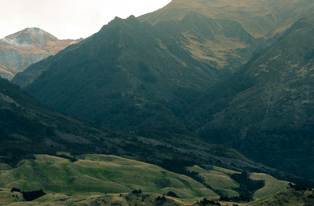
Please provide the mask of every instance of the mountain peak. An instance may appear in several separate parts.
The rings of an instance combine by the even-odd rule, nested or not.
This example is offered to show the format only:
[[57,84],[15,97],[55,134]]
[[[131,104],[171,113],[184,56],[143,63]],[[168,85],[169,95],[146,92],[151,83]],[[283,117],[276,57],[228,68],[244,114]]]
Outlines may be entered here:
[[5,37],[6,38],[1,39],[1,42],[8,45],[25,47],[29,47],[31,48],[35,46],[33,45],[38,45],[41,47],[45,46],[49,41],[57,41],[58,39],[54,36],[47,32],[39,28],[33,27],[35,28],[27,28],[13,34]]
[[135,16],[134,15],[130,15],[128,18],[124,19],[123,19],[119,17],[114,17],[116,18],[109,23],[109,24],[112,23],[120,23],[135,24],[133,23],[138,24],[139,22]]

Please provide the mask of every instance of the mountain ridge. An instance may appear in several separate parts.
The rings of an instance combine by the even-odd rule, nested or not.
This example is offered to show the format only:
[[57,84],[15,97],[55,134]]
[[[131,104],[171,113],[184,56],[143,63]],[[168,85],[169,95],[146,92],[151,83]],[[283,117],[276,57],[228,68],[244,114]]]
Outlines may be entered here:
[[[204,105],[197,109],[207,119],[202,123],[195,127],[204,139],[218,143],[231,144],[246,154],[250,153],[255,159],[287,171],[288,170],[309,177],[314,168],[310,166],[314,156],[308,152],[313,145],[311,138],[313,132],[312,115],[314,95],[311,91],[313,79],[313,56],[312,49],[314,42],[312,35],[314,14],[312,14],[299,20],[287,31],[285,35],[269,48],[253,59],[237,73],[222,85],[217,85],[217,91],[211,90],[198,101]],[[242,89],[237,82],[242,82]],[[303,159],[297,158],[301,155]]]

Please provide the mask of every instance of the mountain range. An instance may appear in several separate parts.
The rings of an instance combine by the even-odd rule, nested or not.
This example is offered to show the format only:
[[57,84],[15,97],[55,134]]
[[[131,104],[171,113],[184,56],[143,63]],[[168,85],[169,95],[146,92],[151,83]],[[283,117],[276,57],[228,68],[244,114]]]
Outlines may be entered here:
[[[229,1],[202,1],[174,0],[170,4],[158,11],[136,18],[132,16],[124,20],[117,18],[102,28],[99,32],[79,43],[71,46],[55,55],[31,66],[12,80],[45,104],[51,107],[77,118],[84,119],[116,129],[133,132],[139,135],[148,135],[162,133],[170,136],[174,134],[194,136],[200,135],[205,141],[227,145],[237,149],[256,160],[291,173],[310,177],[313,168],[308,164],[314,159],[308,149],[314,145],[311,139],[311,116],[307,112],[312,110],[310,76],[306,75],[311,69],[311,15],[305,16],[313,10],[314,2],[302,0],[278,1],[251,1],[241,0],[236,4]],[[299,147],[294,148],[297,140]],[[300,155],[305,157],[300,162]]]
[[[286,192],[286,197],[304,197],[304,204],[311,204],[311,190],[289,184],[294,191],[284,191],[288,182],[278,181],[262,172],[283,180],[313,185],[314,112],[314,63],[314,2],[306,0],[238,0],[174,0],[162,9],[137,18],[133,16],[123,19],[117,17],[87,39],[62,43],[64,50],[56,51],[62,47],[59,40],[39,29],[28,29],[5,38],[6,46],[18,44],[21,50],[30,52],[36,43],[36,52],[47,51],[47,44],[55,53],[20,72],[10,81],[0,78],[0,168],[11,168],[5,174],[17,185],[22,181],[14,181],[14,175],[25,167],[33,169],[37,183],[44,181],[57,187],[43,186],[50,191],[64,191],[64,183],[57,184],[48,180],[47,167],[59,167],[59,162],[75,169],[68,172],[63,181],[80,188],[79,176],[85,174],[94,180],[104,181],[111,173],[102,174],[100,167],[93,172],[96,164],[103,164],[104,158],[118,165],[123,161],[116,157],[106,157],[97,154],[115,155],[157,165],[170,172],[191,177],[193,181],[182,181],[185,188],[191,188],[191,184],[202,183],[201,190],[225,200],[239,201],[265,197],[269,203],[284,201],[288,204],[288,199],[277,200],[283,193],[268,198],[277,191]],[[223,183],[234,185],[227,188],[212,180],[223,175]],[[110,184],[129,189],[134,188],[125,183],[121,186],[110,180]],[[270,179],[281,185],[280,189],[269,185]],[[88,153],[98,153],[90,159],[84,159]],[[13,185],[10,181],[0,181],[0,185]],[[201,192],[196,192],[195,196],[200,197]],[[95,166],[86,170],[89,164]],[[169,183],[162,178],[162,184]],[[263,199],[251,205],[262,203]],[[67,170],[63,165],[60,171]],[[123,162],[132,161],[124,158]],[[32,154],[48,154],[43,156]],[[157,168],[158,175],[161,169]]]
[[62,50],[68,46],[76,43],[81,40],[60,40],[48,33],[38,28],[26,28],[26,29],[0,39],[0,76],[10,80],[18,73],[23,71],[30,65],[48,57],[48,56],[53,55]]

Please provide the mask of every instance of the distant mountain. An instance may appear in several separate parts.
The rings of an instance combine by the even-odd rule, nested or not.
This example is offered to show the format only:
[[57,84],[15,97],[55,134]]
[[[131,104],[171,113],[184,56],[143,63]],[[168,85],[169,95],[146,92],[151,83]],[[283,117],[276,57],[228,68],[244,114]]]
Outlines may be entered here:
[[[226,144],[233,147],[259,161],[274,167],[311,178],[314,171],[313,163],[314,157],[312,150],[314,146],[313,136],[314,132],[314,39],[314,15],[309,15],[294,24],[281,39],[264,52],[254,58],[243,68],[226,81],[209,90],[194,106],[192,112],[187,115],[187,123],[205,139],[210,142]],[[192,119],[198,116],[198,122]]]
[[77,43],[77,40],[60,40],[48,33],[38,28],[27,28],[23,30],[11,35],[7,36],[0,40],[0,76],[10,80],[19,72],[24,71],[28,66],[56,53],[70,45]]

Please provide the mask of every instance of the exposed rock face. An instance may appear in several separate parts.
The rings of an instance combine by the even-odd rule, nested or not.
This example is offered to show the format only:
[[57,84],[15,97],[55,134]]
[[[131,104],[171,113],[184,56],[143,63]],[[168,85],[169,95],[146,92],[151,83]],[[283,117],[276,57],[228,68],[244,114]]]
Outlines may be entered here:
[[50,56],[55,54],[61,50],[72,44],[77,43],[77,40],[60,40],[48,33],[38,28],[27,28],[14,34],[8,36],[0,40],[0,76],[7,79],[11,80],[16,74],[25,70],[30,65]]

